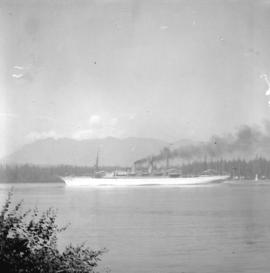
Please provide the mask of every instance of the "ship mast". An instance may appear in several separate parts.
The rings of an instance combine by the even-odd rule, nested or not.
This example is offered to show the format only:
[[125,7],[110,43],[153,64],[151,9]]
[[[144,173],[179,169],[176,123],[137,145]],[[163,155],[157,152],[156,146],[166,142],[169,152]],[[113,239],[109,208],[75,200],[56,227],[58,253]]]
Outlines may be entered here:
[[170,165],[169,160],[170,150],[167,146],[167,148],[165,148],[166,158],[166,170],[167,172],[170,166],[168,165]]
[[154,165],[154,160],[152,155],[149,159],[149,162],[148,173],[151,174],[153,173]]
[[99,150],[97,153],[95,167],[95,171],[97,172],[99,168]]

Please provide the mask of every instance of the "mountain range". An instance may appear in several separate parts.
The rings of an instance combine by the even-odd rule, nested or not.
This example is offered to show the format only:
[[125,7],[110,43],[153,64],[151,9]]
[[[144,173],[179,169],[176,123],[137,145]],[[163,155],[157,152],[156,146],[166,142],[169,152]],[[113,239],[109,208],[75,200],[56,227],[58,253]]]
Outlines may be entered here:
[[121,139],[110,137],[101,139],[75,140],[66,138],[58,139],[49,138],[36,141],[26,145],[2,160],[2,162],[9,164],[26,164],[49,165],[64,165],[87,166],[93,166],[96,161],[97,152],[99,152],[99,164],[103,166],[131,166],[134,161],[158,153],[169,144],[161,140],[146,138],[138,138],[132,137]]
[[99,139],[77,140],[65,138],[57,139],[50,138],[39,140],[24,146],[12,154],[2,159],[2,163],[50,165],[94,166],[97,154],[99,150],[99,162],[101,166],[130,166],[137,160],[148,162],[149,156],[155,156],[155,160],[164,163],[167,156],[164,152],[165,147],[170,149],[169,157],[172,164],[177,165],[196,160],[216,160],[225,159],[229,160],[238,158],[245,159],[250,159],[258,157],[270,158],[270,124],[269,129],[261,130],[256,127],[244,126],[233,134],[212,137],[207,141],[199,142],[183,139],[173,143],[151,138],[141,138],[131,137],[122,139],[110,137]]

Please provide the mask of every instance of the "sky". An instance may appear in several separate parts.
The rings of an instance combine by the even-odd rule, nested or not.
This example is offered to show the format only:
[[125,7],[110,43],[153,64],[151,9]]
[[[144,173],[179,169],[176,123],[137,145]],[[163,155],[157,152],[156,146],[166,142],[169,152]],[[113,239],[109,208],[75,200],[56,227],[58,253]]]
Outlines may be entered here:
[[120,138],[131,137],[147,137],[160,139],[172,142],[184,139],[205,140],[215,134],[221,135],[232,131],[243,125],[260,125],[270,117],[269,97],[264,94],[270,89],[269,77],[270,73],[270,1],[262,0],[251,1],[223,0],[185,0],[152,0],[57,0],[0,0],[0,158],[26,144],[39,139],[51,137],[56,139],[66,137],[79,140],[111,136]]

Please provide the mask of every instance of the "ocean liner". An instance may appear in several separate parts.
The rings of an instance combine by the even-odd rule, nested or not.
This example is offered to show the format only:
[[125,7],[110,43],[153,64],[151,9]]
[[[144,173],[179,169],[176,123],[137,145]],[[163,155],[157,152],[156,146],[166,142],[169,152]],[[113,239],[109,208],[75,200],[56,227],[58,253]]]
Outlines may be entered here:
[[168,165],[168,159],[167,162],[166,171],[160,171],[154,170],[153,165],[153,159],[149,159],[149,167],[147,171],[136,172],[135,167],[129,171],[116,171],[108,173],[103,170],[99,168],[99,152],[97,155],[96,162],[94,168],[94,172],[92,176],[74,176],[62,177],[67,186],[85,186],[89,187],[108,186],[151,186],[166,186],[189,185],[194,185],[214,183],[225,181],[229,178],[229,175],[218,175],[213,172],[205,171],[202,175],[198,176],[182,177],[178,171],[174,169],[170,169]]

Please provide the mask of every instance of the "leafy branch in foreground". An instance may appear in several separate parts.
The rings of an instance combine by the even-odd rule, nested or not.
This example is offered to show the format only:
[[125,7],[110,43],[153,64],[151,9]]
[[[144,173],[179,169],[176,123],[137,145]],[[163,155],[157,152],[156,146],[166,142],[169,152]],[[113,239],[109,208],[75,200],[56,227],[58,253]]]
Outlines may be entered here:
[[17,203],[12,209],[11,204],[12,193],[9,193],[7,200],[6,200],[0,213],[0,267],[2,272],[9,273],[89,273],[87,272],[96,273],[95,269],[100,261],[100,257],[104,252],[104,250],[95,251],[90,249],[83,244],[78,246],[68,245],[61,253],[57,248],[57,234],[65,230],[68,227],[59,227],[56,223],[56,215],[55,210],[49,209],[39,216],[38,209],[22,211],[22,202]]

